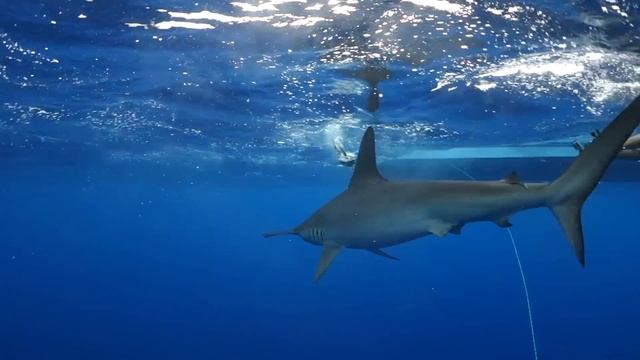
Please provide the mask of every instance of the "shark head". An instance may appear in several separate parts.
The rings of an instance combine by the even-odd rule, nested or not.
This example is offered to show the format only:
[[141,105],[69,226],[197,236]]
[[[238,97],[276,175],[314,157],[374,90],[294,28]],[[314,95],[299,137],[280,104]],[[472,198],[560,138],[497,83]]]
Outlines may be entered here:
[[[295,235],[310,243],[317,245],[322,245],[330,239],[327,228],[328,225],[337,218],[341,219],[343,218],[340,206],[329,209],[323,207],[319,209],[307,219],[299,225],[288,230],[274,231],[267,232],[262,234],[265,237],[271,237],[289,235]],[[372,183],[377,183],[386,181],[379,172],[376,163],[375,138],[373,127],[368,127],[365,132],[361,141],[351,180],[347,189],[360,188]]]

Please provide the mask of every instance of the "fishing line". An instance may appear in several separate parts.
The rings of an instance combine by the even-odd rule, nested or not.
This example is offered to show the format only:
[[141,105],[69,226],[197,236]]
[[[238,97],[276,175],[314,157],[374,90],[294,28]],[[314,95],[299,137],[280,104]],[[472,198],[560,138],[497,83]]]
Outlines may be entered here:
[[510,228],[506,228],[511,240],[516,258],[520,273],[524,290],[527,305],[532,343],[534,355],[534,359],[537,360],[538,358],[537,344],[535,334],[532,311],[529,293],[527,284],[522,265],[519,254],[513,234]]
[[449,164],[452,168],[456,170],[468,178],[474,181],[476,181],[476,179],[467,172],[461,168],[453,164]]
[[[528,287],[522,264],[513,234],[510,228],[506,228],[511,241],[517,262],[520,273],[524,291],[527,306],[531,337],[532,342],[534,359],[538,360],[537,344],[534,327],[532,310]],[[448,164],[453,168],[470,179],[475,181],[476,179],[467,172],[453,164]]]

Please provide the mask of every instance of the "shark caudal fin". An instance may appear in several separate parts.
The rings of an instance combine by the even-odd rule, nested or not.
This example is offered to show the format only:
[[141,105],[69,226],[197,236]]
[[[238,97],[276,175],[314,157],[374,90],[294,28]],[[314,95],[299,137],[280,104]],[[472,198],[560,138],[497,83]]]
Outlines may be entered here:
[[585,148],[564,173],[549,186],[549,198],[547,206],[551,209],[557,219],[560,223],[569,242],[573,248],[580,263],[585,266],[585,257],[581,217],[581,210],[584,203],[602,177],[609,165],[615,158],[625,142],[640,123],[640,95],[612,121],[592,143]]

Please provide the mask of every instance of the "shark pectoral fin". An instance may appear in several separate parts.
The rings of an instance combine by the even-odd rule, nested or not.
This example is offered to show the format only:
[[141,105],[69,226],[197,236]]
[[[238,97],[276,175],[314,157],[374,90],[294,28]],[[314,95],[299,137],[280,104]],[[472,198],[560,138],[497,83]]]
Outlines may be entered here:
[[429,232],[439,237],[443,237],[449,233],[452,229],[454,226],[453,224],[442,222],[434,222],[430,224],[429,223],[428,230]]
[[391,259],[395,260],[399,260],[400,259],[391,255],[378,248],[369,248],[367,250],[377,255]]
[[500,218],[495,220],[494,221],[495,224],[502,228],[508,228],[512,226],[512,225],[509,220],[509,218],[505,216],[505,217]]
[[342,250],[343,246],[334,242],[329,241],[325,241],[323,245],[323,249],[321,257],[316,269],[314,281],[318,281],[324,274],[329,266],[337,255]]

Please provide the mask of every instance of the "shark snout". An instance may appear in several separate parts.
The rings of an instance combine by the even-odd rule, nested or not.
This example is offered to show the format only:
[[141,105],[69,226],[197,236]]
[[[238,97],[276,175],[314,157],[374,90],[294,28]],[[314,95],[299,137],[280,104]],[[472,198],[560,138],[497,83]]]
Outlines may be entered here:
[[322,245],[324,241],[325,233],[323,229],[314,227],[310,228],[305,228],[298,227],[288,230],[276,231],[272,231],[263,233],[262,236],[266,238],[272,237],[289,235],[293,235],[297,236],[307,242],[317,245]]
[[290,235],[300,235],[294,230],[283,230],[281,231],[272,231],[263,233],[262,236],[266,238],[279,236]]

